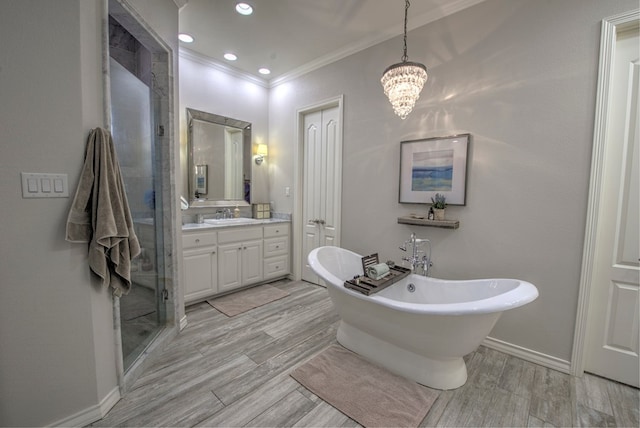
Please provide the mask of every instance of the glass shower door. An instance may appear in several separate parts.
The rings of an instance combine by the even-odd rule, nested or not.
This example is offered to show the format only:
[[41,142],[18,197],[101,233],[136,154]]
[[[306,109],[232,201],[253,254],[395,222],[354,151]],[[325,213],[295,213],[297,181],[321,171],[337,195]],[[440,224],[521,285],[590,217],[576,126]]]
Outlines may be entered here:
[[162,234],[157,231],[162,231],[161,216],[156,209],[157,204],[156,195],[161,195],[160,182],[157,176],[153,129],[153,98],[149,87],[111,57],[110,65],[112,133],[135,228],[142,249],[140,254],[132,263],[132,288],[128,295],[120,297],[120,315],[124,370],[128,369],[165,325],[166,315],[163,275],[158,275],[162,270]]

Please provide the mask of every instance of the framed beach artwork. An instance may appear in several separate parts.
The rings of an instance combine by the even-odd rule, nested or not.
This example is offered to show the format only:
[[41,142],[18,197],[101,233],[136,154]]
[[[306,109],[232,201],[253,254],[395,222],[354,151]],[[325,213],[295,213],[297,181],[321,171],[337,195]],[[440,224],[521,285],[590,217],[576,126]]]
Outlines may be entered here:
[[448,205],[466,205],[466,189],[467,161],[470,133],[452,136],[431,138],[401,142],[400,165],[400,180],[399,203],[412,203],[431,204],[431,198],[437,193],[444,194]]

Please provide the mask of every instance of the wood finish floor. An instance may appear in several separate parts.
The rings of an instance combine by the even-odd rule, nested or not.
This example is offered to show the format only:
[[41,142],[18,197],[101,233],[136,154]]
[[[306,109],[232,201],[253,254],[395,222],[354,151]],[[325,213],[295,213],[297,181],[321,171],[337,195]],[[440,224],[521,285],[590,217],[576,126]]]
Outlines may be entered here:
[[[231,318],[225,316],[204,302],[187,308],[188,325],[172,342],[152,356],[153,360],[134,385],[107,415],[93,426],[253,426],[270,427],[293,426],[359,426],[350,419],[304,388],[289,376],[292,369],[334,343],[338,319],[334,313],[325,289],[307,283],[283,281],[272,284],[291,293],[288,297]],[[604,426],[639,427],[639,390],[590,375],[576,378],[481,346],[477,351],[465,357],[470,377],[464,386],[455,390],[442,392],[420,426],[531,426],[535,427],[568,426]]]

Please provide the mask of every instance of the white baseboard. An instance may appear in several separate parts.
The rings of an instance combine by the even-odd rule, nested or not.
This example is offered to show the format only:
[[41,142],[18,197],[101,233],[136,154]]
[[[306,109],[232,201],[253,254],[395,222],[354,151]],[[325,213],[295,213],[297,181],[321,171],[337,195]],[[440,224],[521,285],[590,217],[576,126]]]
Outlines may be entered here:
[[188,322],[187,323],[187,318],[186,314],[180,319],[179,326],[179,331],[181,331],[187,326]]
[[120,391],[119,387],[115,387],[101,402],[100,404],[101,418],[105,416],[121,398]]
[[90,424],[103,418],[108,412],[121,398],[120,394],[119,387],[115,387],[103,398],[99,404],[92,406],[77,413],[61,420],[51,425],[58,427],[62,426],[67,427],[82,427],[90,425]]
[[524,360],[552,369],[569,374],[571,373],[571,363],[568,361],[526,348],[496,339],[488,336],[481,344],[487,347]]

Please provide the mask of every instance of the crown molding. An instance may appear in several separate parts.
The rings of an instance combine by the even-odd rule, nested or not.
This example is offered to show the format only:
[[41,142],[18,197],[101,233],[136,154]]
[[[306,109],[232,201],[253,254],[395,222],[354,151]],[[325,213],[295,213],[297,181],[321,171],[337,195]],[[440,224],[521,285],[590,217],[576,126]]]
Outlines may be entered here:
[[[269,87],[274,87],[344,58],[371,47],[397,36],[403,34],[404,28],[402,24],[398,24],[387,28],[376,35],[346,46],[339,50],[318,58],[278,77],[269,80]],[[485,1],[486,0],[457,0],[445,3],[440,9],[419,15],[411,18],[411,25],[408,25],[408,30],[412,30]]]
[[215,69],[230,75],[247,81],[265,88],[269,88],[270,86],[268,81],[257,77],[253,75],[219,62],[207,56],[184,47],[179,47],[179,57],[184,58]]

